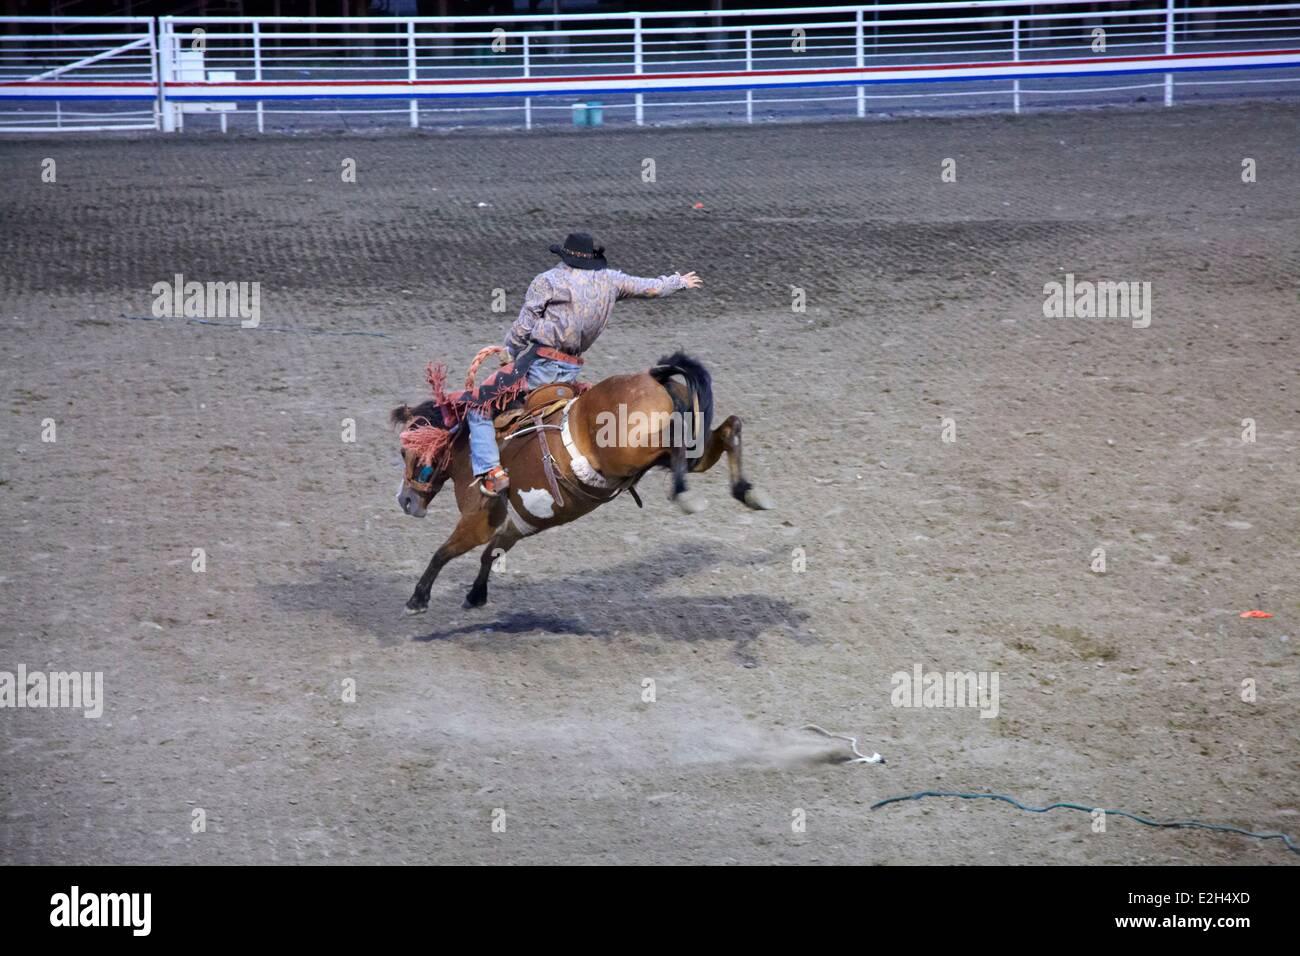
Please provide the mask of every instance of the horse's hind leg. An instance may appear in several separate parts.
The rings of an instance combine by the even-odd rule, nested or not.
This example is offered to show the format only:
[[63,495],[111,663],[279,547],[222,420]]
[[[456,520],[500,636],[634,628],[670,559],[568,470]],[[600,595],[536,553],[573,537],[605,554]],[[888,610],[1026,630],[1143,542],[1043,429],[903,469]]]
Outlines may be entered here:
[[479,572],[462,605],[465,608],[481,607],[487,603],[487,584],[496,558],[503,555],[521,539],[513,525],[507,524],[492,537],[483,551]]
[[669,452],[669,466],[672,473],[672,486],[670,497],[686,514],[696,513],[707,507],[707,500],[698,496],[687,495],[685,476],[690,467],[687,449],[680,445],[674,445]]
[[706,444],[703,455],[691,462],[691,472],[703,472],[711,468],[725,452],[727,456],[732,496],[754,510],[766,510],[774,507],[771,499],[764,493],[753,486],[744,475],[742,461],[742,422],[738,416],[732,415],[713,431]]
[[449,538],[437,549],[405,607],[407,614],[419,614],[427,609],[432,586],[443,566],[453,559],[490,540],[494,531],[491,521],[491,514],[496,510],[482,507],[462,516]]

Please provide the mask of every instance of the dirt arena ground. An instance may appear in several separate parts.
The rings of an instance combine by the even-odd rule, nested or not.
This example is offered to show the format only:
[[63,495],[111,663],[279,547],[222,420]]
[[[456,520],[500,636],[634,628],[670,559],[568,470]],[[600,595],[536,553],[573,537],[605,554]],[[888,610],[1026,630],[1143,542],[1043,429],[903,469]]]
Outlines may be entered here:
[[[936,799],[870,810],[876,799],[928,789],[985,791],[1300,834],[1296,727],[1300,544],[1300,156],[1296,105],[1240,105],[944,120],[580,134],[36,141],[0,143],[0,357],[6,413],[0,417],[0,669],[103,671],[103,718],[68,710],[0,710],[0,859],[12,863],[1294,863],[1279,841],[1149,828],[1113,816],[1098,834],[1086,813],[1025,814],[1003,804]],[[745,417],[748,468],[780,510],[750,513],[728,498],[722,471],[694,479],[712,507],[688,518],[665,500],[662,475],[644,483],[645,511],[626,500],[516,547],[481,611],[459,607],[478,562],[449,565],[423,618],[401,614],[417,575],[453,522],[453,502],[439,498],[424,522],[403,516],[392,502],[399,471],[388,409],[424,396],[423,364],[441,358],[458,371],[514,317],[530,276],[552,264],[545,246],[586,224],[630,273],[700,270],[708,285],[658,303],[624,303],[590,356],[588,378],[645,367],[679,345],[708,361],[721,413]],[[261,282],[260,328],[150,320],[154,282],[185,279]],[[1043,318],[1043,285],[1065,275],[1152,283],[1151,327],[1120,320]],[[893,707],[891,674],[928,670],[997,672],[1000,712]],[[858,737],[885,765],[841,764],[835,746],[797,729],[811,721]],[[1242,158],[1257,160],[1258,182],[1242,183]],[[344,159],[357,160],[357,183],[340,182]],[[508,313],[491,311],[493,288],[506,290]],[[1090,571],[1094,548],[1106,549],[1106,574]],[[807,312],[792,311],[792,286],[806,290]],[[44,158],[56,160],[57,183],[41,182]],[[941,182],[943,159],[956,159],[956,183]]]

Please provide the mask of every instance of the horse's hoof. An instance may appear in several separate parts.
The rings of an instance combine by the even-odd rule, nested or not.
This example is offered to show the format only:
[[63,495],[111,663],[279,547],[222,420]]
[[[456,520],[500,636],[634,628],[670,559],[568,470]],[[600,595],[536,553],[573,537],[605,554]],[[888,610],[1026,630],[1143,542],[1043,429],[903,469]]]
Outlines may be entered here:
[[772,498],[765,493],[757,489],[751,487],[744,493],[743,503],[750,508],[756,510],[770,510],[774,508],[775,504]]
[[421,614],[426,612],[428,608],[428,604],[415,604],[410,601],[408,601],[404,608],[404,613],[409,616]]
[[486,594],[476,598],[473,592],[469,592],[461,605],[463,609],[472,609],[485,606],[487,602],[487,598]]
[[708,504],[708,500],[704,498],[691,495],[678,495],[674,500],[682,511],[686,514],[695,514],[704,510]]

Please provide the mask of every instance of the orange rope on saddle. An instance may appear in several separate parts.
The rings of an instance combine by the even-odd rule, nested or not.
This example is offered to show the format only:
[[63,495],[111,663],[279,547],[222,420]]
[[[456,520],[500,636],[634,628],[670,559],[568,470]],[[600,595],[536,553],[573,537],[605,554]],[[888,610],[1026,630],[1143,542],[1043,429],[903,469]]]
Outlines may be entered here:
[[480,349],[471,363],[467,375],[465,388],[472,391],[475,387],[475,382],[480,365],[492,354],[502,354],[501,365],[509,364],[509,356],[505,347],[498,345],[492,345]]

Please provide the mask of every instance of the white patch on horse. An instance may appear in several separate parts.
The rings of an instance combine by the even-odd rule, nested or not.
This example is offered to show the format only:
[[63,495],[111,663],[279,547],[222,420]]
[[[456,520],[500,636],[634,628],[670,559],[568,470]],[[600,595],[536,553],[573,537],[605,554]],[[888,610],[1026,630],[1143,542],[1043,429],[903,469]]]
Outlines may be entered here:
[[526,511],[539,518],[548,518],[553,517],[554,513],[553,505],[555,501],[546,489],[528,489],[520,493],[520,501]]

